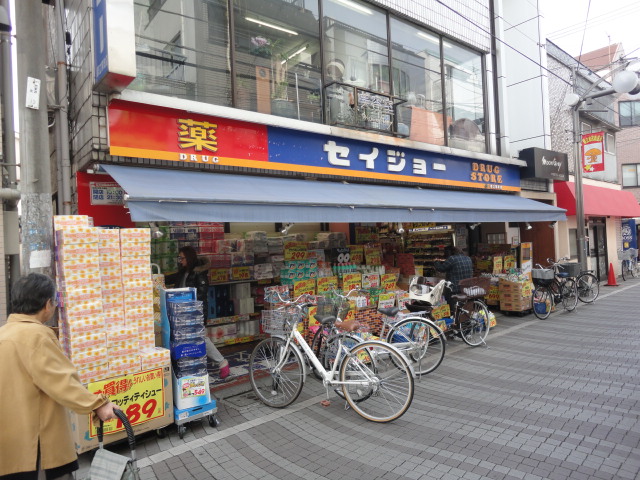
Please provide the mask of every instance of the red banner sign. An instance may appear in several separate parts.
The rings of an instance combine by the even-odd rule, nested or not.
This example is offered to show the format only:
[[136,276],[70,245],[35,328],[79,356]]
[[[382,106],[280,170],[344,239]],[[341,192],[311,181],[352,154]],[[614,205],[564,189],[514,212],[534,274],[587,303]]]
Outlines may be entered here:
[[604,171],[604,132],[596,132],[582,135],[582,159],[583,171],[586,173]]
[[268,161],[267,126],[258,125],[227,119],[222,123],[209,116],[134,103],[125,103],[115,100],[109,106],[110,153],[114,155],[175,161],[218,164],[233,164],[238,161]]

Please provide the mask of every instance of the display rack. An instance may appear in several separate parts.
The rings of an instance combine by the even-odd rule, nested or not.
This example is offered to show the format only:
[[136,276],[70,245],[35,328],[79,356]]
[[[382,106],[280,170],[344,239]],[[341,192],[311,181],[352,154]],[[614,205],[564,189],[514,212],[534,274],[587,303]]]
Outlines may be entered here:
[[440,258],[444,257],[444,249],[448,246],[454,246],[454,231],[452,226],[443,226],[447,228],[430,229],[433,227],[417,228],[409,230],[406,239],[405,253],[409,253],[413,255],[415,264],[423,266],[423,274],[428,275],[435,272],[433,265],[436,258]]

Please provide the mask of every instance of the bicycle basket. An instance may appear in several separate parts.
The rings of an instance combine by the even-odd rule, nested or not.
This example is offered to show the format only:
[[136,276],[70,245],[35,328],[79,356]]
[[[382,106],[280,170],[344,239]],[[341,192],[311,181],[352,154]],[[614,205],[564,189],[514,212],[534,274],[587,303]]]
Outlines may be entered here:
[[288,335],[301,319],[301,314],[297,309],[283,308],[284,309],[272,310],[263,310],[261,321],[263,331],[268,334],[275,335]]
[[347,315],[350,309],[350,303],[346,300],[336,295],[331,296],[323,296],[317,298],[317,305],[316,318],[324,318],[329,316],[333,316],[340,319],[344,319]]
[[621,260],[632,260],[632,259],[637,257],[637,250],[632,248],[625,250],[618,250],[618,259]]
[[546,269],[543,268],[539,269],[532,269],[532,279],[535,285],[547,285],[551,283],[555,276],[555,273],[553,269]]
[[581,265],[578,263],[564,263],[559,265],[559,272],[562,273],[562,272],[567,273],[569,277],[577,277],[580,273],[581,269]]
[[491,280],[490,277],[474,277],[466,279],[460,280],[458,284],[460,291],[469,297],[481,297],[485,296],[489,292]]

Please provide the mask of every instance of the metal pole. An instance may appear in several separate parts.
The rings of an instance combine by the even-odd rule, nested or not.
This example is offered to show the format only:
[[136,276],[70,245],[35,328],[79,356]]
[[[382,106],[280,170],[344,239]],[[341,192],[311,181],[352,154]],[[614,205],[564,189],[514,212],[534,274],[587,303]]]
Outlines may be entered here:
[[[4,205],[3,219],[5,239],[9,239],[4,246],[7,269],[5,275],[6,281],[7,305],[10,305],[10,289],[20,276],[20,263],[18,231],[12,227],[18,223],[9,219],[17,220],[19,196],[17,180],[16,138],[14,124],[13,59],[11,44],[11,31],[0,31],[0,77],[2,104],[3,169],[2,178],[6,171],[6,181],[1,183],[8,188],[2,188]],[[10,24],[10,0],[0,0],[0,4],[5,10]],[[3,311],[0,318],[6,318]]]
[[[48,30],[43,20],[43,4],[41,0],[21,0],[15,3],[16,11],[18,89],[17,99],[20,121],[21,183],[21,232],[22,274],[34,272],[52,275],[52,196],[51,169],[47,112],[45,64],[46,64],[46,51],[45,34]],[[36,87],[36,81],[40,81],[39,91]],[[27,107],[28,95],[31,107]]]
[[[581,151],[581,134],[579,118],[579,108],[582,102],[578,102],[572,109],[573,116],[574,152],[574,178],[575,188],[576,210],[577,245],[578,261],[584,271],[587,267],[586,236],[584,206],[582,170]],[[573,84],[574,93],[579,94],[577,91],[577,71],[574,65],[572,68]]]
[[64,16],[64,0],[57,0],[54,9],[56,33],[57,80],[56,132],[56,152],[61,178],[61,188],[58,193],[59,201],[58,205],[62,207],[57,210],[62,214],[71,215],[71,190],[70,186],[71,168],[69,141],[67,73],[65,36],[65,32],[63,20]]

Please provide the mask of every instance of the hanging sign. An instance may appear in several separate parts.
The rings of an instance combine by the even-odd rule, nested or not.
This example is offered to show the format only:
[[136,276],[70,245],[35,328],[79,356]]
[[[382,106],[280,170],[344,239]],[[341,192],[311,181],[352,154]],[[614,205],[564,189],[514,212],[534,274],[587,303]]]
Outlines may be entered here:
[[120,185],[114,181],[112,182],[89,182],[90,190],[90,201],[91,205],[124,205],[124,192]]
[[582,135],[581,146],[582,144],[582,159],[583,171],[587,173],[604,171],[604,132],[596,132]]

